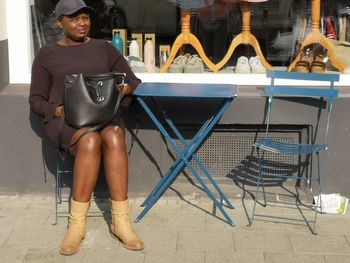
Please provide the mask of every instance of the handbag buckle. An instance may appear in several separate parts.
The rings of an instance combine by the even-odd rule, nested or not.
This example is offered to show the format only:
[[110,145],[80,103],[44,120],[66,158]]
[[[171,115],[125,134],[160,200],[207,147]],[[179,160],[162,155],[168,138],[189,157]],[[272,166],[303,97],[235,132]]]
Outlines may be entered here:
[[98,81],[97,85],[96,94],[96,98],[98,102],[101,102],[105,100],[106,99],[102,96],[101,92],[101,88],[99,87],[103,86],[103,82],[102,81]]

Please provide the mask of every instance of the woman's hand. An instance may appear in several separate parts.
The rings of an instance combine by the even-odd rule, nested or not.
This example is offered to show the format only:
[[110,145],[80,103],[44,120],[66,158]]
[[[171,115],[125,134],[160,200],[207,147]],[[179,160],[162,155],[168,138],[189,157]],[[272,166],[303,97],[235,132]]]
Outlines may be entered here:
[[123,95],[131,95],[132,93],[132,91],[130,85],[126,84],[124,87],[122,93],[123,91]]
[[57,106],[55,110],[55,117],[60,118],[62,116],[63,110],[63,106]]

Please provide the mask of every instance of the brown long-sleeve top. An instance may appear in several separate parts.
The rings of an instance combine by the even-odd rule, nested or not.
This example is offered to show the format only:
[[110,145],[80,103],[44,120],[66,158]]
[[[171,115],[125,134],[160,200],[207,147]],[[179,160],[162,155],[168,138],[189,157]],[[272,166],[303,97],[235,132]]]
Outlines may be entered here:
[[[105,73],[115,71],[126,73],[125,82],[130,86],[132,91],[137,87],[140,81],[134,74],[123,57],[111,44],[104,40],[91,39],[84,44],[73,46],[62,46],[56,43],[40,49],[35,58],[32,67],[31,85],[30,90],[29,101],[31,110],[43,118],[45,129],[45,133],[49,138],[52,137],[52,133],[57,133],[55,125],[47,125],[52,121],[57,120],[55,113],[56,107],[62,104],[64,95],[64,83],[65,75],[84,73],[89,75]],[[122,101],[122,105],[127,105],[131,100],[130,96],[125,96]]]

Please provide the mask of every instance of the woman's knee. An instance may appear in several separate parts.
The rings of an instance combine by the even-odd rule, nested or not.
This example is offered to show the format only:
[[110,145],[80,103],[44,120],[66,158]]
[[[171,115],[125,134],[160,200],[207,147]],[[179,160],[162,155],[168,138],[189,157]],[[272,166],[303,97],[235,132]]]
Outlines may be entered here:
[[92,153],[99,153],[101,152],[101,148],[102,142],[100,134],[97,132],[90,132],[81,137],[78,143],[78,151],[80,151]]
[[123,128],[116,126],[108,126],[110,127],[106,127],[101,133],[101,136],[103,148],[120,148],[120,147],[124,148],[125,146],[125,131]]

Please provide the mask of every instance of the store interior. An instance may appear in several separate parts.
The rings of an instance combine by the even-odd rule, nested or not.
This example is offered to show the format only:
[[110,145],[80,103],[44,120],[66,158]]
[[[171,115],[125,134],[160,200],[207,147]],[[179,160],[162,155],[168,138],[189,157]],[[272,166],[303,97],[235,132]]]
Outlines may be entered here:
[[[96,12],[92,17],[90,38],[105,39],[112,42],[113,30],[124,30],[124,55],[130,59],[129,47],[136,34],[141,36],[137,43],[141,52],[138,53],[138,61],[134,62],[135,70],[141,72],[175,72],[173,65],[179,57],[186,60],[194,58],[194,63],[202,63],[199,72],[234,72],[239,63],[260,63],[261,69],[270,70],[277,68],[282,68],[291,71],[309,70],[309,72],[318,72],[336,71],[349,74],[350,60],[350,0],[333,1],[329,0],[269,0],[265,1],[213,0],[176,1],[172,0],[85,0],[86,4],[94,8]],[[34,53],[42,46],[52,44],[62,37],[62,33],[56,26],[54,10],[57,0],[35,0],[31,10]],[[317,28],[327,43],[327,48],[323,47],[326,55],[308,60],[308,53],[316,57],[318,47],[313,43],[306,47],[302,43]],[[146,42],[146,35],[154,35],[154,69],[141,68],[145,59],[143,50]],[[265,73],[258,70],[248,72],[236,70],[236,73]],[[167,65],[162,59],[162,51],[166,50]],[[311,63],[316,60],[315,69],[311,69]],[[197,69],[192,68],[190,73],[197,73]],[[249,59],[255,57],[259,58],[257,62]],[[185,21],[184,14],[186,14],[189,21]],[[246,57],[248,61],[243,61],[242,57]],[[181,42],[180,37],[187,40]],[[313,21],[317,19],[318,25]],[[188,40],[189,35],[193,40]]]

